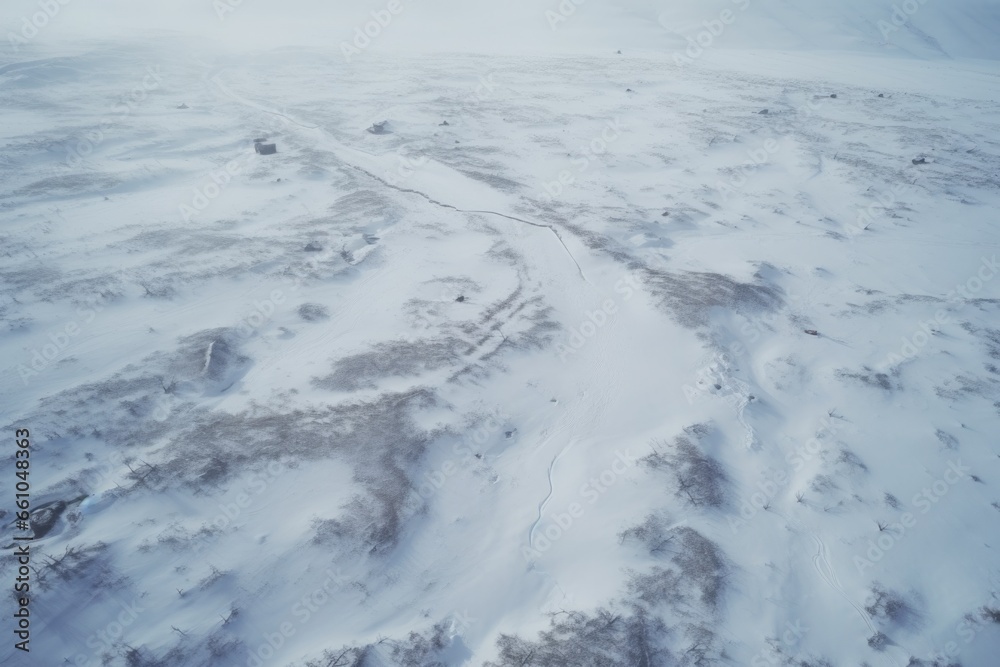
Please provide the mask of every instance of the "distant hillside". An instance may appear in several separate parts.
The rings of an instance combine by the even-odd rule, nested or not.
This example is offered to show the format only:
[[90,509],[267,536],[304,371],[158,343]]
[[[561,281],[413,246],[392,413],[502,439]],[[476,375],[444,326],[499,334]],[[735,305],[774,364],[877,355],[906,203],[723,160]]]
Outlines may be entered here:
[[[92,0],[87,3],[63,5],[39,32],[37,40],[54,41],[70,36],[112,37],[135,36],[139,30],[176,30],[243,47],[316,46],[338,47],[351,41],[377,13],[386,25],[371,27],[373,50],[505,52],[511,53],[602,52],[611,49],[677,51],[710,28],[718,34],[704,34],[699,38],[713,49],[844,50],[930,57],[1000,58],[1000,3],[995,0],[584,0],[508,0],[502,3],[455,0],[398,0],[399,13],[388,14],[389,0],[366,0],[347,3],[330,3],[317,0],[288,0],[278,3],[231,0],[155,0],[138,5],[124,0]],[[7,0],[0,9],[0,19],[6,39],[23,31],[25,19],[40,11],[36,0]]]

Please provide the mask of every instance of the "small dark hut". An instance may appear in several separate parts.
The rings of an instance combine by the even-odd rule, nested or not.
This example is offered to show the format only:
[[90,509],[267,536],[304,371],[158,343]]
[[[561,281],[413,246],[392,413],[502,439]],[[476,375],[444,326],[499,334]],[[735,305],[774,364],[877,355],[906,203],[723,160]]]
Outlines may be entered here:
[[263,155],[269,155],[277,153],[276,144],[272,143],[264,143],[258,140],[254,144],[256,153]]

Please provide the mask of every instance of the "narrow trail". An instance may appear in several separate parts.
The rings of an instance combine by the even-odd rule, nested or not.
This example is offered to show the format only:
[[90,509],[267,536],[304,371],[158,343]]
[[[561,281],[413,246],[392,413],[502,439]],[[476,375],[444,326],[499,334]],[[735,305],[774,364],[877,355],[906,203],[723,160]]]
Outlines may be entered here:
[[575,441],[571,440],[552,460],[548,468],[548,473],[549,490],[547,495],[539,504],[537,517],[530,527],[528,538],[529,546],[533,544],[534,538],[534,534],[542,519],[545,508],[551,499],[554,493],[554,489],[553,472],[556,464],[561,457],[571,449]]
[[[539,228],[548,229],[558,241],[575,266],[581,278],[589,285],[593,286],[558,230],[551,224],[535,222],[514,216],[490,210],[464,209],[438,200],[423,192],[409,188],[405,188],[395,185],[364,168],[345,159],[342,155],[336,156],[349,166],[384,185],[399,192],[418,196],[430,203],[440,207],[464,214],[474,214],[491,215]],[[276,111],[241,96],[228,88],[218,77],[218,73],[206,75],[206,79],[218,88],[229,99],[240,104],[270,115],[282,118],[293,124],[305,129],[321,133],[326,139],[335,143],[342,148],[322,127],[303,123],[282,112]],[[375,157],[377,156],[355,148],[348,148]]]
[[827,546],[817,534],[811,535],[818,552],[812,558],[814,567],[821,578],[852,605],[864,621],[872,635],[878,632],[869,614],[844,591],[838,577],[829,560],[829,552]]
[[[824,541],[816,533],[810,533],[817,550],[812,559],[814,568],[822,579],[839,594],[855,609],[867,626],[871,636],[877,635],[878,630],[874,624],[870,615],[862,606],[854,601],[845,591],[829,559],[829,551]],[[894,667],[901,667],[896,660],[886,653],[884,657],[886,662]]]
[[592,285],[578,262],[555,227],[548,224],[535,222],[498,212],[487,210],[463,209],[447,203],[439,201],[420,191],[391,184],[386,180],[359,166],[351,164],[350,166],[388,187],[402,193],[414,194],[437,206],[457,212],[467,214],[475,214],[492,215],[518,222],[535,227],[547,229],[552,232],[576,267],[580,276],[588,285]]

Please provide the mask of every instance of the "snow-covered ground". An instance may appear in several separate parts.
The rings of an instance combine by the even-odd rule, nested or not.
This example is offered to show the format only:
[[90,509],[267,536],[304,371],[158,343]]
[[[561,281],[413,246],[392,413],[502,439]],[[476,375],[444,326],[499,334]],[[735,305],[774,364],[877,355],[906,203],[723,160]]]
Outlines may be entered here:
[[[643,1],[491,5],[428,0],[403,7],[365,48],[353,36],[386,2],[325,12],[301,0],[255,8],[251,1],[136,9],[137,3],[65,3],[35,36],[12,41],[0,60],[0,236],[0,398],[7,449],[0,453],[6,548],[14,534],[15,428],[30,428],[33,519],[30,655],[15,649],[6,624],[0,663],[14,665],[309,666],[789,665],[994,666],[1000,654],[1000,449],[1000,230],[1000,11],[993,1],[927,2],[892,3],[740,0],[659,4]],[[188,36],[123,37],[141,14]],[[237,41],[273,25],[262,47],[302,30],[301,45],[249,50]],[[11,2],[2,23],[16,35],[38,3]],[[12,546],[0,558],[4,586],[18,574]],[[255,137],[277,144],[276,155],[256,155]]]

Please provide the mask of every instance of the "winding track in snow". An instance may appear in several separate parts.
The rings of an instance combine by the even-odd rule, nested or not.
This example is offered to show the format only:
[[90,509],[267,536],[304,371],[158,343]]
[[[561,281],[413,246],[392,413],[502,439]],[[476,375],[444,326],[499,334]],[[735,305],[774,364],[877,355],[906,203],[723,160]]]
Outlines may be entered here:
[[[580,276],[584,281],[591,285],[581,266],[572,253],[557,229],[551,224],[535,222],[514,216],[490,210],[462,209],[451,204],[437,200],[423,192],[413,189],[397,186],[369,171],[338,156],[337,157],[353,168],[386,186],[399,192],[416,195],[437,206],[465,214],[474,214],[493,215],[535,227],[547,229],[555,236],[566,253],[575,265]],[[243,97],[231,90],[221,81],[217,73],[207,75],[206,79],[216,86],[226,97],[238,103],[268,114],[282,118],[302,128],[320,132],[339,145],[322,127],[303,123],[284,113],[270,109],[260,104]]]
[[554,468],[559,459],[573,446],[574,441],[571,441],[556,455],[550,463],[548,469],[548,474],[549,490],[547,495],[539,504],[537,517],[530,527],[528,538],[529,545],[533,545],[534,534],[541,521],[545,508],[551,499],[554,493],[554,487],[553,474]]
[[[814,567],[819,575],[826,583],[843,597],[859,613],[869,630],[872,637],[879,633],[869,613],[849,596],[843,588],[829,559],[829,551],[824,541],[815,533],[810,533],[818,551],[812,558]],[[895,666],[899,667],[897,662],[890,655],[884,654],[886,661]]]
[[351,164],[350,166],[390,188],[402,193],[414,194],[423,198],[430,203],[457,212],[467,214],[480,214],[493,215],[535,227],[547,229],[552,232],[576,267],[581,277],[586,283],[591,284],[584,273],[581,266],[566,244],[564,240],[555,227],[548,224],[534,222],[506,214],[488,210],[462,209],[450,204],[439,201],[420,191],[395,185],[359,166]]

